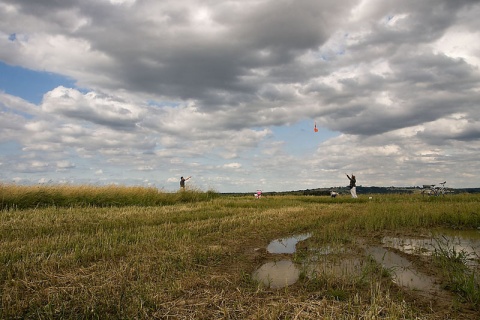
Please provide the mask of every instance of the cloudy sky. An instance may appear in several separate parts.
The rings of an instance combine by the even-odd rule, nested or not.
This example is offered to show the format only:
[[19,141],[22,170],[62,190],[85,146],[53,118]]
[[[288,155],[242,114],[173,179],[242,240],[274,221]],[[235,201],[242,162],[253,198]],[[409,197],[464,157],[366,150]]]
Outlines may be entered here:
[[[480,156],[480,0],[224,0],[1,0],[0,8],[0,182],[21,184],[59,183],[104,185],[113,184],[152,186],[169,191],[177,190],[180,176],[193,176],[187,185],[203,190],[213,189],[220,192],[281,191],[348,185],[345,173],[354,173],[360,186],[409,186],[438,183],[446,180],[449,187],[479,187]],[[315,121],[320,132],[313,132]]]

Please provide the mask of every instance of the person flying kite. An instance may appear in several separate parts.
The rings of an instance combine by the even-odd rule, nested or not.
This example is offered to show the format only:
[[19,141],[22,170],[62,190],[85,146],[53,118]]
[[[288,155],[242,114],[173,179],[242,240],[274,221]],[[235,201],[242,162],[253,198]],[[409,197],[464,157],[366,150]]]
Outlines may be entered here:
[[180,188],[183,190],[185,190],[185,181],[189,180],[192,177],[190,176],[186,178],[183,177],[183,175],[180,179]]

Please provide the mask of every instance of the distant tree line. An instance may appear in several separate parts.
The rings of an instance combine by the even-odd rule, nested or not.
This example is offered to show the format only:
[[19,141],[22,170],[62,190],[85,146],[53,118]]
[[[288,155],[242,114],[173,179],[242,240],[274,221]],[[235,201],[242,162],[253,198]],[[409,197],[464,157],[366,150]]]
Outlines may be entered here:
[[[346,187],[332,187],[330,188],[322,188],[276,192],[263,192],[262,196],[297,195],[322,196],[330,196],[330,192],[334,191],[340,194],[350,195],[350,190]],[[364,186],[357,186],[357,193],[362,194],[408,194],[417,193],[423,188],[418,186],[408,187],[382,187],[372,186],[368,187]],[[458,194],[463,193],[480,193],[480,188],[447,188],[450,193]],[[250,193],[220,193],[221,195],[234,196],[245,196],[254,195],[253,191]]]

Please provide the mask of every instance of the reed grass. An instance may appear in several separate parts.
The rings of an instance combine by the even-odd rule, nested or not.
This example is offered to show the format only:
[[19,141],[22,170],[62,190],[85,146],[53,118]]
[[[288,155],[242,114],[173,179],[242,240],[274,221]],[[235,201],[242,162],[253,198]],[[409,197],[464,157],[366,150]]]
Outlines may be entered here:
[[0,184],[0,209],[7,209],[11,208],[20,209],[47,207],[102,207],[125,206],[146,206],[169,205],[181,202],[187,202],[208,201],[218,196],[218,193],[212,190],[205,192],[195,189],[189,189],[176,192],[165,192],[152,187],[128,186],[111,185],[107,186],[67,185],[40,185],[32,186]]
[[480,311],[480,277],[479,273],[480,269],[468,266],[468,262],[471,257],[465,250],[457,250],[454,246],[449,243],[448,239],[444,238],[439,238],[437,241],[437,248],[434,252],[435,263],[438,265],[448,281],[444,284],[444,287],[454,292],[467,301],[471,302],[476,309]]
[[[413,195],[389,196],[370,200],[363,196],[356,201],[343,197],[338,198],[303,196],[274,196],[256,200],[252,197],[225,197],[212,192],[177,193],[165,194],[156,190],[113,186],[102,188],[55,187],[50,189],[2,186],[2,210],[0,214],[0,319],[26,318],[85,319],[100,318],[177,319],[439,319],[446,314],[421,305],[391,284],[387,275],[368,263],[359,277],[344,277],[340,279],[302,277],[296,285],[279,290],[273,290],[259,286],[250,276],[262,261],[262,256],[255,253],[257,248],[266,247],[272,239],[311,231],[313,244],[352,243],[356,237],[374,237],[380,232],[423,230],[437,227],[480,228],[480,196],[458,195],[434,199]],[[450,315],[473,319],[472,315],[457,307]],[[476,303],[472,300],[460,303]]]

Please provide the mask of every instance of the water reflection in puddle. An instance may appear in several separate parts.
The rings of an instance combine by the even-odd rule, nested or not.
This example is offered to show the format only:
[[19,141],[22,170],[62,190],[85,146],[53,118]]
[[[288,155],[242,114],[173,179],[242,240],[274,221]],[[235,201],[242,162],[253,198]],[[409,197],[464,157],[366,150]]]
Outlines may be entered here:
[[300,272],[293,262],[289,260],[283,260],[275,262],[269,262],[263,265],[253,273],[252,278],[270,288],[274,289],[281,288],[294,284],[298,280]]
[[[280,288],[293,284],[298,280],[300,272],[296,265],[291,261],[286,259],[281,261],[269,262],[264,264],[252,274],[252,278],[268,287],[273,289]],[[267,248],[267,252],[273,254],[293,254],[296,250],[296,244],[301,241],[308,239],[312,234],[308,233],[275,240],[270,243]]]
[[286,238],[278,239],[273,241],[268,245],[267,250],[269,253],[276,254],[280,254],[284,253],[289,254],[295,253],[296,249],[296,244],[301,241],[308,239],[311,235],[312,234],[309,233],[305,234],[297,235],[295,236]]
[[[478,266],[480,254],[480,231],[467,232],[440,230],[435,233],[429,238],[413,238],[383,237],[382,242],[383,247],[365,247],[366,253],[385,268],[391,271],[393,280],[397,285],[416,290],[430,292],[440,290],[433,278],[416,270],[409,260],[389,250],[388,248],[396,249],[410,255],[430,255],[441,246],[445,245],[459,252],[467,252],[471,261]],[[301,266],[308,276],[345,277],[360,275],[362,271],[364,263],[363,259],[353,258],[347,254],[348,250],[341,246],[328,245],[320,248],[309,248],[309,256]],[[253,272],[252,278],[270,288],[276,289],[291,285],[298,281],[300,270],[298,266],[288,259],[278,261],[268,262]],[[267,247],[267,252],[271,254],[295,254],[298,242],[308,239],[312,234],[307,233],[290,237],[273,240]],[[446,244],[441,242],[445,240]]]
[[432,233],[432,237],[428,238],[410,238],[384,237],[382,240],[382,244],[387,247],[396,249],[408,254],[419,255],[432,255],[435,251],[440,249],[464,253],[468,260],[468,265],[474,266],[479,264],[480,250],[480,233],[476,230],[465,231],[451,230],[438,230]]
[[373,257],[375,261],[383,266],[383,268],[390,270],[392,273],[393,281],[399,285],[410,289],[426,291],[438,290],[439,288],[435,283],[434,279],[414,269],[411,263],[406,259],[382,247],[370,247],[366,249],[367,253]]

